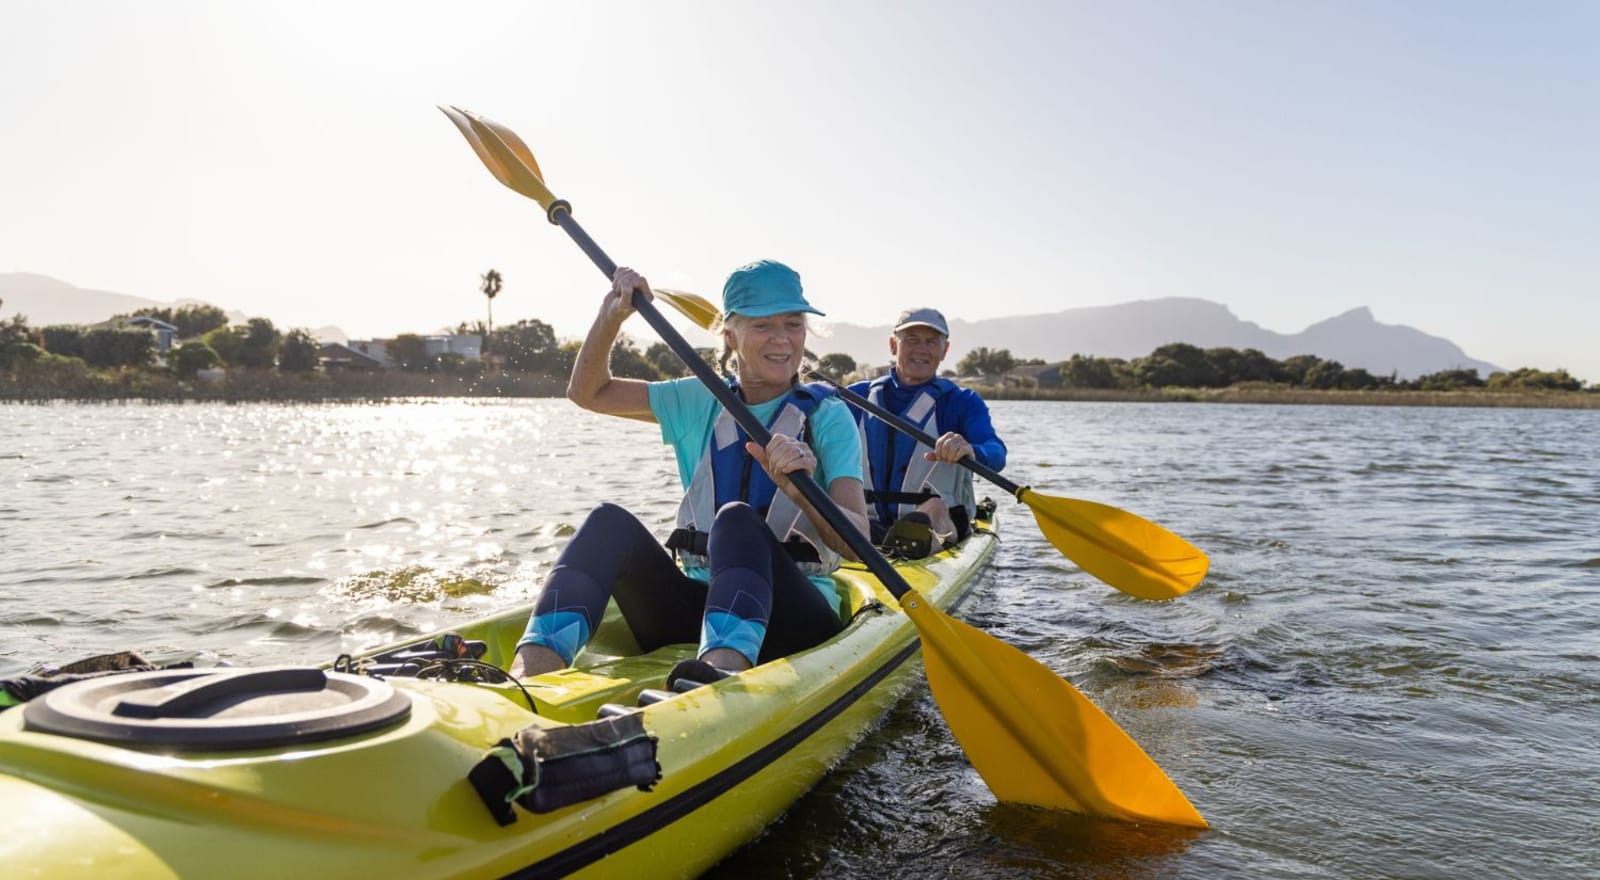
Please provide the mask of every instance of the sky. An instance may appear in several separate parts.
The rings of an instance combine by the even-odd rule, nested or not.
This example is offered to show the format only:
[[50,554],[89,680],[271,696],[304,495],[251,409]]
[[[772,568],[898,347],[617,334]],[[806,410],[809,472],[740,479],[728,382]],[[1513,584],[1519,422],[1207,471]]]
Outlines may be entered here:
[[1174,296],[1207,298],[1268,329],[1289,334],[1354,308],[1455,341],[1474,359],[1600,377],[1600,2],[1409,2],[1067,2],[482,2],[0,2],[0,268],[168,302],[193,297],[290,327],[337,326],[355,338],[430,331],[486,316],[478,276],[493,266],[505,276],[494,323],[536,318],[577,339],[595,314],[607,282],[538,207],[495,182],[436,105],[453,103],[512,127],[531,147],[550,187],[609,255],[663,285],[717,298],[728,270],[763,256],[792,264],[829,320],[881,326],[905,306],[931,304],[968,321]]

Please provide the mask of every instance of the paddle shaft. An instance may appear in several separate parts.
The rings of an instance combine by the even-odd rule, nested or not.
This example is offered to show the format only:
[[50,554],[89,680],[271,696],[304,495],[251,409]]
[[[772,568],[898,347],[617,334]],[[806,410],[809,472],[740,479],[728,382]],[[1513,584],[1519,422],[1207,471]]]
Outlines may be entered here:
[[[849,389],[837,381],[813,369],[808,369],[806,373],[835,389],[844,400],[884,421],[896,430],[931,448],[935,445],[937,439],[919,429],[910,422]],[[955,463],[983,477],[1020,500],[1026,488],[1017,485],[971,457],[963,457]]]
[[[680,359],[714,395],[754,442],[765,447],[773,436],[748,407],[696,352],[650,301],[634,290],[632,297],[633,307],[656,331]],[[858,530],[808,473],[793,472],[788,475],[791,482],[857,556],[897,600],[911,588],[894,568]],[[565,231],[609,280],[615,276],[617,266],[572,216],[569,206],[564,202],[555,202],[549,212],[550,219]]]

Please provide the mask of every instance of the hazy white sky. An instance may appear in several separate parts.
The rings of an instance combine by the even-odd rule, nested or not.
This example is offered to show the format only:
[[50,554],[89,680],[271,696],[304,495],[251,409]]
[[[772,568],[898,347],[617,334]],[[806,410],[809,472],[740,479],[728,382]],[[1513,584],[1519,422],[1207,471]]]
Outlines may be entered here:
[[0,2],[0,267],[165,301],[194,296],[290,326],[336,325],[357,337],[432,330],[485,314],[477,276],[494,266],[506,277],[495,323],[536,316],[570,337],[586,328],[606,283],[562,233],[489,176],[435,104],[454,103],[510,125],[531,145],[553,189],[612,257],[654,281],[717,296],[728,269],[764,255],[792,263],[831,320],[883,324],[903,305],[928,303],[969,320],[1176,295],[1208,298],[1267,328],[1287,333],[1355,307],[1459,342],[1470,356],[1509,366],[1561,367],[1600,382],[1600,2],[808,2],[407,3],[403,2]]

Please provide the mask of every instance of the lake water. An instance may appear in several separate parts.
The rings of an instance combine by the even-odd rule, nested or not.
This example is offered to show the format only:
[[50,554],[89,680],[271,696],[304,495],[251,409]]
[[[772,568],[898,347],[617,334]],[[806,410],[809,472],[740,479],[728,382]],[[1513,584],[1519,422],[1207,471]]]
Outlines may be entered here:
[[[1004,543],[966,618],[1029,652],[1092,697],[1159,762],[1215,827],[1196,834],[996,805],[923,694],[911,699],[764,838],[712,872],[717,877],[1257,878],[1600,877],[1600,443],[1600,411],[996,402],[993,416],[1012,449],[1007,476],[1042,493],[1112,503],[1170,527],[1212,555],[1211,576],[1190,595],[1165,603],[1138,602],[1086,577],[1039,536],[1028,509],[1002,497]],[[560,400],[362,405],[0,405],[0,675],[109,650],[137,649],[156,659],[238,663],[314,662],[530,600],[572,527],[600,500],[622,501],[665,532],[676,508],[675,470],[653,426],[591,416]]]

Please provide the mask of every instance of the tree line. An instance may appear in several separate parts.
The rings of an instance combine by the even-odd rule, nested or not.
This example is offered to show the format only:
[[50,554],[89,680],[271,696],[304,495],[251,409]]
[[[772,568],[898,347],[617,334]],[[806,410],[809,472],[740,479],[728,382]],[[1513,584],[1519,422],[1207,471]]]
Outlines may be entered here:
[[[300,374],[315,373],[320,367],[320,345],[307,329],[279,330],[269,318],[252,318],[241,324],[231,324],[225,313],[212,305],[172,308],[146,308],[114,316],[113,321],[148,316],[174,326],[180,343],[161,358],[150,329],[139,327],[57,325],[33,328],[21,314],[0,323],[0,372],[21,368],[42,372],[88,368],[98,370],[164,370],[180,378],[193,378],[199,371],[215,367]],[[491,330],[482,322],[462,322],[455,331],[483,336],[485,353],[493,353],[494,366],[511,372],[562,377],[569,374],[581,342],[558,340],[552,326],[533,318]],[[407,333],[385,342],[385,352],[400,371],[415,373],[480,374],[491,367],[485,360],[471,360],[453,352],[430,356],[424,336]],[[689,374],[668,346],[658,342],[641,351],[632,339],[624,336],[613,346],[612,369],[617,376],[653,380]]]
[[1319,390],[1402,390],[1445,391],[1466,389],[1580,391],[1584,383],[1563,369],[1551,371],[1523,368],[1481,377],[1476,369],[1448,369],[1404,381],[1395,374],[1375,375],[1367,370],[1307,354],[1276,361],[1257,349],[1203,348],[1188,343],[1169,343],[1133,360],[1074,355],[1068,360],[1049,364],[1041,359],[1017,360],[1005,349],[974,348],[958,362],[954,375],[1001,380],[1019,368],[1029,366],[1044,367],[1032,381],[1043,387],[1118,390],[1180,388],[1223,388],[1250,383]]
[[[1133,390],[1170,387],[1221,388],[1250,383],[1314,390],[1471,390],[1580,391],[1584,384],[1564,369],[1549,371],[1525,368],[1480,377],[1475,369],[1450,369],[1407,380],[1380,375],[1308,354],[1276,360],[1255,349],[1203,348],[1185,343],[1170,343],[1132,360],[1078,355],[1052,364],[1039,359],[1017,359],[1006,349],[974,348],[947,375],[975,377],[994,383],[1010,382],[1071,389]],[[116,318],[151,317],[176,327],[180,344],[158,360],[154,336],[147,329],[61,325],[32,328],[21,314],[0,323],[0,371],[72,374],[86,370],[161,370],[183,380],[212,367],[309,375],[319,371],[319,344],[306,329],[279,330],[268,318],[253,318],[235,325],[215,306],[141,309]],[[455,332],[482,336],[485,358],[474,360],[452,353],[429,355],[423,335],[404,333],[385,343],[387,354],[402,373],[450,373],[466,381],[492,370],[560,379],[569,375],[581,342],[559,340],[552,326],[534,318],[495,328],[481,321],[459,323]],[[689,372],[667,344],[656,342],[643,349],[625,335],[617,340],[611,354],[612,372],[620,377],[654,380],[686,376]],[[859,364],[848,354],[807,352],[824,373],[842,379],[858,372]],[[1017,379],[1015,370],[1038,366],[1031,378]],[[710,349],[697,352],[714,364]]]
[[[164,368],[181,377],[192,377],[200,370],[221,366],[300,373],[315,371],[319,365],[319,344],[305,329],[282,332],[267,318],[253,318],[242,324],[230,325],[225,314],[214,306],[178,308],[148,308],[115,316],[113,320],[148,316],[175,326],[182,343],[167,354]],[[54,325],[33,329],[21,315],[13,317],[0,334],[0,370],[28,364],[36,368],[65,367],[64,361],[81,361],[84,366],[97,369],[153,369],[159,360],[155,337],[147,327]]]

